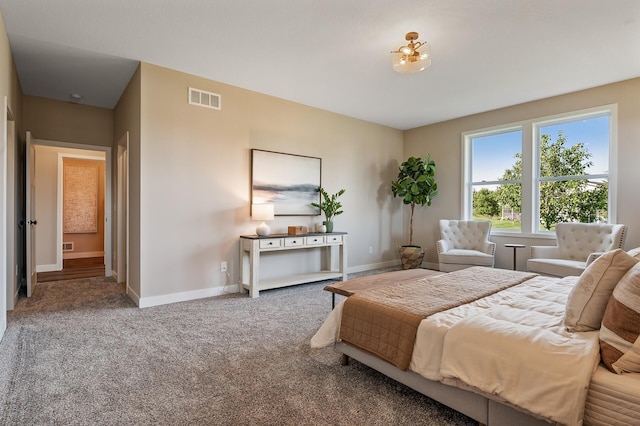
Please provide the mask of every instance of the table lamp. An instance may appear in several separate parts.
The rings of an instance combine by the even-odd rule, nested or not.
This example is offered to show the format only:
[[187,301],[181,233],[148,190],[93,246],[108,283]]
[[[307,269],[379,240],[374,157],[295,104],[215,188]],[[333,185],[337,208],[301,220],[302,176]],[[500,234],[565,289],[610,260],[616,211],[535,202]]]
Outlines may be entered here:
[[274,220],[274,204],[253,204],[251,212],[252,214],[252,220],[261,221],[260,225],[256,229],[256,234],[260,236],[267,236],[270,234],[270,230],[269,226],[264,222]]

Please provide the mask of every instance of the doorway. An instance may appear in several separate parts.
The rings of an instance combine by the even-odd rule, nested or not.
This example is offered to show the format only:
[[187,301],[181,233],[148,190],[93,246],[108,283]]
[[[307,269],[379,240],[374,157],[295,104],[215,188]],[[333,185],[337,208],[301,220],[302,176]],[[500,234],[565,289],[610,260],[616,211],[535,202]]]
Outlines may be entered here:
[[[112,222],[111,218],[112,204],[111,178],[112,172],[111,148],[37,139],[31,139],[37,151],[36,173],[41,176],[54,176],[49,179],[42,178],[38,183],[37,224],[38,230],[36,244],[37,262],[37,272],[63,271],[64,257],[79,258],[84,256],[63,256],[63,243],[67,243],[65,236],[70,234],[64,232],[63,194],[63,162],[65,158],[76,160],[103,161],[103,167],[100,178],[104,203],[103,215],[87,226],[100,226],[103,236],[103,240],[100,249],[88,254],[92,257],[104,257],[104,276],[112,277]],[[72,232],[82,233],[84,229],[80,228]],[[49,185],[42,185],[50,180]],[[50,206],[43,205],[42,200]],[[80,176],[81,181],[87,178]]]

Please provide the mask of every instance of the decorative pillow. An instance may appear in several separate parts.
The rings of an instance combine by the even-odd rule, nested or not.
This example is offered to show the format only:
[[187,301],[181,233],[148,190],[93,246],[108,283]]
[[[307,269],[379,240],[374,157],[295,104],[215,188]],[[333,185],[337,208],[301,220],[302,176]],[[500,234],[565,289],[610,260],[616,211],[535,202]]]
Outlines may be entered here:
[[639,260],[640,260],[640,247],[632,249],[628,251],[627,250],[627,254]]
[[639,261],[630,256],[620,248],[605,253],[599,257],[584,270],[568,297],[565,314],[565,325],[568,331],[590,331],[599,329],[609,299],[616,285],[629,269]]
[[627,272],[613,292],[606,308],[600,332],[600,345],[602,361],[610,371],[620,374],[626,372],[640,372],[640,262]]

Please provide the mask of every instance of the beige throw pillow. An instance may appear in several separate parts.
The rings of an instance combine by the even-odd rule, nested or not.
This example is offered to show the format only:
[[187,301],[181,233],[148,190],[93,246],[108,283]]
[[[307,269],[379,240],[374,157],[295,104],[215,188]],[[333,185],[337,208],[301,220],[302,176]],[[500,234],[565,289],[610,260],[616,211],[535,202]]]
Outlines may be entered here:
[[639,260],[640,260],[640,247],[639,247],[627,251],[627,254]]
[[639,261],[630,256],[620,248],[604,253],[588,266],[580,276],[569,296],[566,307],[565,316],[565,325],[568,331],[590,331],[599,329],[609,299],[616,285],[629,269]]
[[627,272],[613,292],[606,308],[600,332],[600,345],[602,361],[609,370],[618,374],[626,372],[640,372],[640,262]]

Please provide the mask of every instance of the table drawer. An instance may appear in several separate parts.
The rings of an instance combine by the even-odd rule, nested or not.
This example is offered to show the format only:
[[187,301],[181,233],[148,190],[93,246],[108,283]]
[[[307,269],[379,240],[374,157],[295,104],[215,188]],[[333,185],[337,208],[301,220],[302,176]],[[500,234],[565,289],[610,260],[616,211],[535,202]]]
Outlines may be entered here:
[[330,236],[326,236],[326,242],[330,244],[333,243],[342,243],[343,240],[342,235],[328,235]]
[[324,236],[311,236],[305,238],[305,243],[308,245],[319,245],[324,243]]
[[304,240],[305,238],[301,236],[302,237],[290,238],[285,238],[284,243],[285,247],[301,246],[304,245]]
[[283,246],[283,239],[279,238],[276,238],[272,239],[261,239],[260,242],[260,247],[261,249],[270,248],[278,248]]

